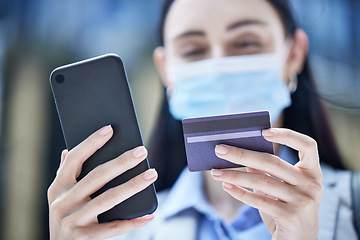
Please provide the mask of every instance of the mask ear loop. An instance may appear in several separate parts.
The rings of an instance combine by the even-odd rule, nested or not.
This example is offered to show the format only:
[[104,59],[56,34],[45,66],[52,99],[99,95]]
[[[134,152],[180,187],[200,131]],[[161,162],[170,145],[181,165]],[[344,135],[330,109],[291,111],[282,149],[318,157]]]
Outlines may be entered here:
[[298,85],[298,78],[296,73],[294,71],[294,73],[290,75],[289,79],[288,88],[291,94],[295,93],[297,89]]

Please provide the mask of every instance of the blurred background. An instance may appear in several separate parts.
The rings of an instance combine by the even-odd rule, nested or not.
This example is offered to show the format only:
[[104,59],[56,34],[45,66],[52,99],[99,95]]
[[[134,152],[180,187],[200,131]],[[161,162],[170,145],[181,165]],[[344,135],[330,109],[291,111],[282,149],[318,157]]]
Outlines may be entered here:
[[[54,177],[59,163],[61,151],[65,146],[50,89],[49,76],[52,70],[58,66],[111,52],[118,54],[124,60],[145,145],[148,145],[152,128],[156,120],[159,102],[162,98],[163,91],[152,61],[152,52],[158,42],[158,34],[157,27],[161,6],[160,0],[93,0],[89,1],[71,0],[0,0],[0,188],[1,192],[0,205],[0,238],[13,240],[22,239],[48,239],[48,212],[46,192]],[[353,170],[360,170],[360,158],[358,153],[360,141],[360,0],[291,0],[293,8],[301,25],[310,36],[310,58],[319,88],[329,111],[333,128],[347,167]]]

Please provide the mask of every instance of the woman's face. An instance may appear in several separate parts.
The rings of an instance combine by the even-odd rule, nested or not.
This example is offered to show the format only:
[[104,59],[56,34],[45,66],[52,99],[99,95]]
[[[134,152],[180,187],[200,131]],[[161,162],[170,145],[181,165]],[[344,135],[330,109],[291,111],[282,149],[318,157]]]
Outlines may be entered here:
[[157,49],[154,54],[155,61],[162,75],[165,86],[171,88],[172,82],[167,76],[166,72],[166,68],[173,65],[193,61],[212,58],[219,58],[227,56],[244,55],[275,52],[282,59],[283,73],[283,79],[287,79],[291,71],[299,72],[297,69],[289,69],[288,62],[293,42],[287,38],[280,16],[271,4],[265,0],[176,0],[173,4],[167,16],[164,28],[164,48]]

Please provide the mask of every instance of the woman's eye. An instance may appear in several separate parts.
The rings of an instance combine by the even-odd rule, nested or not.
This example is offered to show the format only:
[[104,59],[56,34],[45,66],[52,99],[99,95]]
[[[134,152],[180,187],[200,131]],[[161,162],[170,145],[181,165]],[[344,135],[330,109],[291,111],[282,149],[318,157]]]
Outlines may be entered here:
[[235,43],[235,47],[240,48],[248,48],[257,47],[261,47],[261,44],[259,42],[255,41],[240,41],[242,42],[237,42]]
[[183,53],[182,56],[186,58],[187,57],[192,57],[202,55],[206,53],[206,49],[192,49],[194,50],[190,50]]

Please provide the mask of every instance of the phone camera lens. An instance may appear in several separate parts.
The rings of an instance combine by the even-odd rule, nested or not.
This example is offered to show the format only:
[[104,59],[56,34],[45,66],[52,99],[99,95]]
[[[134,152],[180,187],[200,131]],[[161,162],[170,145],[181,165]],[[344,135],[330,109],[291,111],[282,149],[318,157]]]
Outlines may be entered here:
[[56,82],[60,84],[64,82],[65,80],[64,76],[60,74],[61,75],[57,75],[55,78]]

